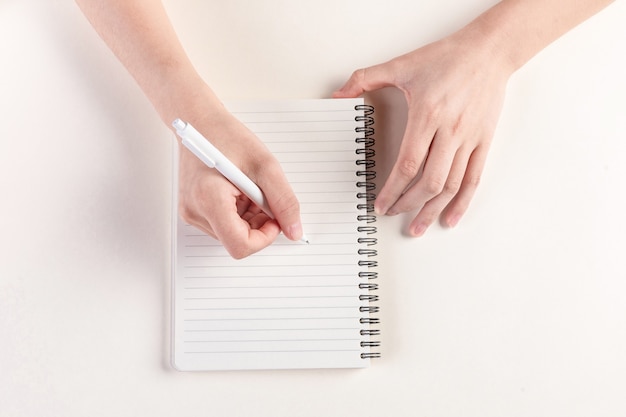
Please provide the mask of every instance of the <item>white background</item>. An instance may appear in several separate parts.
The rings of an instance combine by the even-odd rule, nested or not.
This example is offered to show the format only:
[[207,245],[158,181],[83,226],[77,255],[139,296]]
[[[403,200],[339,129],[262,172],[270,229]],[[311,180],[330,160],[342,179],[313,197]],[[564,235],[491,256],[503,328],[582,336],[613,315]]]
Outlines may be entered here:
[[[169,367],[171,145],[173,138],[134,83],[69,0],[0,0],[0,258],[0,417],[9,416],[381,416],[623,416],[626,412],[626,199],[624,190],[626,143],[626,61],[624,57],[626,3],[616,3],[547,48],[513,76],[481,186],[466,216],[455,231],[435,227],[418,241],[402,235],[409,216],[379,219],[383,358],[364,370],[180,373]],[[187,50],[203,76],[223,98],[325,98],[357,68],[380,62],[442,37],[466,23],[495,1],[335,1],[167,1],[166,5]],[[381,177],[388,171],[403,123],[402,98],[388,90],[371,98],[378,106],[378,146]]]

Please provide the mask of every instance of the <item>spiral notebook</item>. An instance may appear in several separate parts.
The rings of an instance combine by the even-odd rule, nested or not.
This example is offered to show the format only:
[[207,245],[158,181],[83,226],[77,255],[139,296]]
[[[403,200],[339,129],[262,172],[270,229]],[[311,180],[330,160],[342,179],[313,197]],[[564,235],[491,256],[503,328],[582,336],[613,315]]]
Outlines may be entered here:
[[291,242],[281,235],[273,245],[243,260],[233,260],[217,241],[182,221],[174,209],[173,280],[173,367],[185,371],[262,369],[327,368],[367,368],[371,359],[379,357],[378,325],[375,218],[371,201],[374,197],[373,108],[364,104],[363,99],[321,99],[225,103],[226,107],[264,142],[278,159],[300,202],[303,227],[311,243]]

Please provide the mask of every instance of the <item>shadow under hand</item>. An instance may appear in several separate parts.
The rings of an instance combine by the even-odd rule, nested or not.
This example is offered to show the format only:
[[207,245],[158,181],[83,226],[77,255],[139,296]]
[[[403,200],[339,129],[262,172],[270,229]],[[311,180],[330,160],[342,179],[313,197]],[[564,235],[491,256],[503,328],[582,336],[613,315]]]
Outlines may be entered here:
[[[377,192],[381,189],[387,180],[397,158],[407,122],[408,107],[403,93],[396,88],[390,87],[371,92],[365,94],[365,102],[375,107],[374,119],[375,157],[376,164],[374,169],[376,173],[375,183]],[[401,214],[401,229],[403,235],[409,237],[408,230],[410,224],[416,214],[415,212]]]

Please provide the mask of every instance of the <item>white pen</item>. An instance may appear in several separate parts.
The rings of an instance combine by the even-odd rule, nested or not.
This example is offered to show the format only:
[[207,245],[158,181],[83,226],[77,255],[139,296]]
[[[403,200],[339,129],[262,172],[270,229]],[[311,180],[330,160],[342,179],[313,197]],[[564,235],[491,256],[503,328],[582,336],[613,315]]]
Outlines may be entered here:
[[[172,124],[178,134],[182,140],[182,144],[209,167],[215,169],[219,172],[252,201],[257,205],[271,218],[275,218],[268,205],[264,195],[259,187],[200,133],[190,124],[180,119],[176,119]],[[300,240],[305,243],[309,243],[308,238],[303,234]]]

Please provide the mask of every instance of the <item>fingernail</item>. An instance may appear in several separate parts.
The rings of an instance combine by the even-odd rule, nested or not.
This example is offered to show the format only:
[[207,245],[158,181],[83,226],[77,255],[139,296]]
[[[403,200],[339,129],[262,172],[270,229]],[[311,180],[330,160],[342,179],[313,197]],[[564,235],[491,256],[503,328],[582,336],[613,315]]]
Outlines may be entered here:
[[297,223],[288,227],[287,232],[288,233],[288,237],[293,240],[297,240],[300,239],[303,233],[302,227],[301,223]]
[[423,224],[419,224],[415,226],[413,230],[413,236],[415,237],[419,237],[423,235],[428,227],[428,225]]
[[451,216],[448,220],[448,226],[452,228],[456,226],[460,220],[461,216],[462,215],[453,215],[455,216]]

